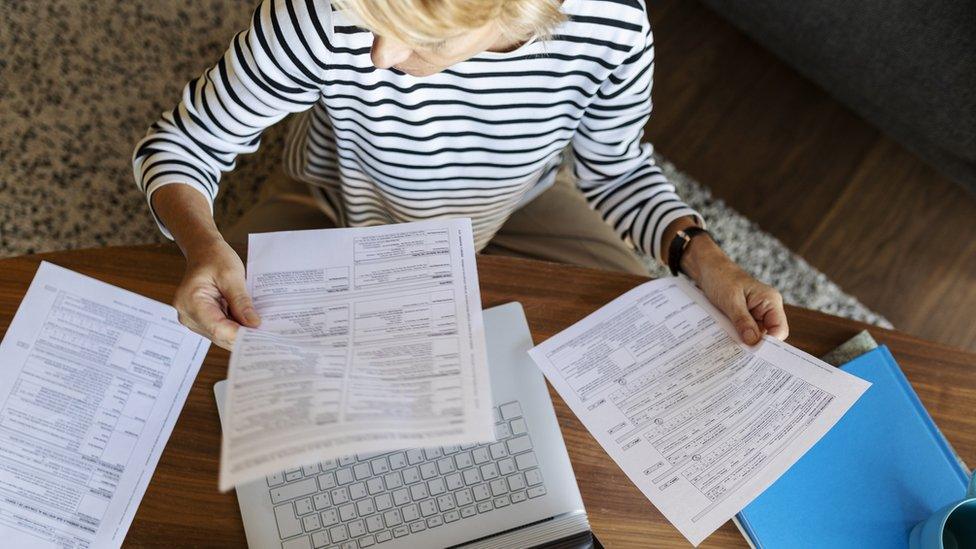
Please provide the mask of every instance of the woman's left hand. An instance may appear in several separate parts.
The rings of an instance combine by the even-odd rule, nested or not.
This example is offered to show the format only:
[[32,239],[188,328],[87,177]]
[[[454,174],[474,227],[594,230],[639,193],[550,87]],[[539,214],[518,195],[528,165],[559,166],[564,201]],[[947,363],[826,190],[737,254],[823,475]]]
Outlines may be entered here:
[[743,341],[750,345],[758,343],[764,332],[782,341],[788,337],[788,326],[782,297],[778,291],[752,277],[731,260],[709,237],[703,235],[692,239],[681,260],[681,269],[696,281],[709,300],[729,318]]

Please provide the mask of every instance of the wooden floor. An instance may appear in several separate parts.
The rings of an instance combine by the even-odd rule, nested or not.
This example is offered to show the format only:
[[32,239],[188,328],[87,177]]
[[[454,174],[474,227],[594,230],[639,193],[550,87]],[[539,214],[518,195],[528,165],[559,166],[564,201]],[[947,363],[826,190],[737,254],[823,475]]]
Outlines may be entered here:
[[652,144],[678,167],[712,189],[713,193],[767,230],[872,309],[886,315],[899,330],[961,348],[976,350],[976,199],[869,124],[707,8],[690,0],[652,0],[649,5],[656,46],[654,109],[648,131]]

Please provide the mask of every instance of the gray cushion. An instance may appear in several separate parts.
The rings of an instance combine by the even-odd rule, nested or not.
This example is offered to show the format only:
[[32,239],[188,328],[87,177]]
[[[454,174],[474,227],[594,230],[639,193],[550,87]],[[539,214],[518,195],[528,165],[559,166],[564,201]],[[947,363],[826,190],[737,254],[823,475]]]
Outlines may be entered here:
[[702,0],[707,5],[775,53],[851,108],[928,161],[941,171],[976,192],[976,3],[969,0],[932,0],[928,1],[888,0],[824,0],[809,2],[762,0]]

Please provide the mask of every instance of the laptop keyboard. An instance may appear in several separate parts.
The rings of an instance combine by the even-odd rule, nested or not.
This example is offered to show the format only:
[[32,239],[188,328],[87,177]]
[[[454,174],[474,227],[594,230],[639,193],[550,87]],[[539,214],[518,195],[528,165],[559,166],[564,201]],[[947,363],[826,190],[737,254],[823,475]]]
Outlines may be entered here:
[[453,446],[350,456],[284,471],[268,476],[267,482],[283,549],[333,548],[362,549],[518,504],[546,494],[546,489],[519,402],[513,401],[494,408],[496,442],[488,444]]

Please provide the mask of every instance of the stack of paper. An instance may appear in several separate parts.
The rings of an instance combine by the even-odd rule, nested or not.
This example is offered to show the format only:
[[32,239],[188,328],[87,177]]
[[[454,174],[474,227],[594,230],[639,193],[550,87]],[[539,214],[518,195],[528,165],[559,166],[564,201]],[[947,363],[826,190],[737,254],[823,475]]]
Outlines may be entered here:
[[240,330],[231,356],[219,486],[224,490],[275,471],[349,454],[489,441],[494,434],[480,297],[470,220],[458,219],[363,228],[270,233],[250,235],[247,285],[263,322],[258,330]]

